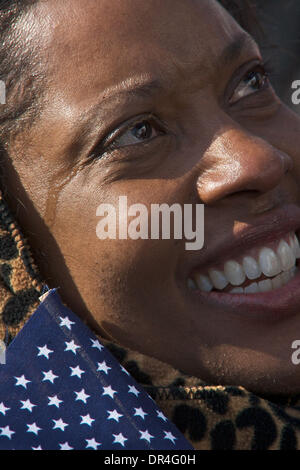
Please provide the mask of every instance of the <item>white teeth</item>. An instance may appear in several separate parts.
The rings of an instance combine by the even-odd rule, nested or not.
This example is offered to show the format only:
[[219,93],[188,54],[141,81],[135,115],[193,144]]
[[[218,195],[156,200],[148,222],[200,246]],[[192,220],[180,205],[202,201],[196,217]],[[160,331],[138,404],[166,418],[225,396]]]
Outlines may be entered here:
[[267,280],[260,281],[258,284],[259,293],[260,292],[266,292],[272,290],[272,283],[270,279],[265,279]]
[[195,276],[195,281],[197,286],[201,291],[206,292],[210,292],[213,288],[213,286],[208,277],[203,275],[197,274]]
[[221,290],[225,288],[228,284],[228,281],[224,275],[221,271],[214,270],[210,270],[209,273],[209,275],[214,287],[217,289]]
[[[210,292],[214,289],[219,290],[223,290],[230,284],[235,287],[229,291],[233,294],[248,294],[260,292],[265,292],[280,288],[289,282],[294,276],[297,270],[296,263],[296,259],[300,257],[300,245],[296,234],[291,234],[288,239],[288,243],[283,239],[278,242],[278,246],[276,251],[268,247],[262,247],[258,254],[258,261],[253,257],[248,255],[244,257],[241,264],[233,259],[224,263],[224,271],[214,269],[210,269],[208,275],[201,274],[196,272],[193,277],[188,279],[188,289],[193,290],[198,289],[204,292]],[[244,288],[242,286],[246,279],[253,280],[258,279],[263,275],[273,279],[266,279],[259,282],[254,282]]]
[[248,279],[252,280],[257,279],[261,276],[261,270],[258,264],[254,258],[249,256],[245,256],[243,260],[243,268],[246,275]]
[[282,240],[281,240],[278,247],[277,252],[281,262],[281,266],[283,271],[287,271],[292,268],[295,264],[296,258],[293,251],[286,241]]
[[283,284],[284,285],[289,282],[290,278],[290,273],[287,271],[281,274],[281,280]]
[[238,262],[234,261],[229,261],[225,263],[224,270],[225,275],[231,285],[238,286],[244,283],[246,277],[244,272],[241,266]]
[[297,274],[298,270],[298,268],[296,265],[294,266],[293,267],[290,272],[291,272],[291,277],[293,277]]
[[298,238],[296,234],[294,236],[294,242],[296,250],[296,259],[299,259],[300,257],[300,246]]
[[295,237],[295,235],[291,235],[289,238],[289,242],[288,243],[293,252],[295,257],[297,257],[298,247],[297,248],[297,243],[294,237]]
[[260,292],[259,291],[258,285],[255,281],[255,283],[252,283],[244,289],[245,294],[256,293]]
[[280,276],[276,276],[273,280],[272,278],[272,285],[273,289],[277,289],[283,286],[283,282],[281,278],[281,275],[278,275]]
[[282,271],[281,266],[280,260],[279,258],[272,249],[268,248],[263,248],[260,250],[259,257],[259,265],[263,274],[269,277],[271,277],[275,276],[281,272]]
[[244,293],[244,289],[240,287],[236,287],[229,292],[232,294],[242,294]]
[[300,248],[299,241],[296,234],[294,234],[290,236],[290,243],[289,243],[296,258],[297,259],[299,259],[300,257]]
[[277,289],[285,285],[294,277],[297,272],[297,268],[295,267],[290,270],[286,272],[282,273],[271,280],[271,279],[264,280],[258,283],[252,283],[248,286],[243,289],[241,288],[235,288],[230,291],[230,294],[236,294],[234,293],[241,294],[241,293],[248,294],[252,294],[260,292],[266,292]]

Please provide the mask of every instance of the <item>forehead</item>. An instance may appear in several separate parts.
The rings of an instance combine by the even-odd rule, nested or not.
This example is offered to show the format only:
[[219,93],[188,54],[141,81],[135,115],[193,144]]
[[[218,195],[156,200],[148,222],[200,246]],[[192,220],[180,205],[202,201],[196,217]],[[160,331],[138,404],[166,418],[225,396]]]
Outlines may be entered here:
[[50,73],[54,74],[57,84],[64,83],[64,91],[79,92],[81,83],[86,87],[85,92],[86,97],[94,90],[105,89],[123,81],[133,80],[137,77],[169,75],[171,80],[175,73],[183,78],[198,66],[204,73],[217,65],[219,55],[226,45],[230,44],[241,31],[230,15],[214,0],[149,0],[145,2],[140,0],[90,0],[86,2],[79,0],[65,0],[61,3],[54,0],[40,2],[37,12],[47,19],[49,43],[48,64]]

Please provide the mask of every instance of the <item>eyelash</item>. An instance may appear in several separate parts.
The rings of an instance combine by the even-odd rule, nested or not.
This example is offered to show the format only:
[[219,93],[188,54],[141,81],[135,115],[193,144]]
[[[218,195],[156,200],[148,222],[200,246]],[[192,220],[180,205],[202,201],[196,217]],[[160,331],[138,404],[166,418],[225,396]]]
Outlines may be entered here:
[[266,74],[269,78],[274,76],[275,72],[275,68],[273,63],[272,63],[271,59],[266,59],[268,60],[264,61],[260,64],[262,68],[265,72]]
[[[155,116],[153,114],[149,115],[144,114],[135,118],[114,130],[101,142],[100,151],[94,151],[91,156],[93,158],[101,158],[106,154],[114,150],[116,150],[123,147],[117,145],[117,140],[123,138],[127,131],[133,130],[139,124],[146,123],[150,123],[151,127],[156,129],[159,135],[165,135],[167,127],[165,122],[164,123]],[[238,87],[243,81],[246,83],[252,73],[260,71],[266,81],[266,83],[269,87],[269,79],[273,74],[274,70],[269,60],[269,61],[257,63],[252,69],[248,70],[235,86],[235,90],[233,91],[232,96]],[[148,141],[122,146],[125,147],[130,147],[136,145],[141,145],[146,144],[155,138],[151,137]],[[248,94],[244,97],[240,98],[235,102],[231,103],[233,104],[247,98]],[[265,87],[265,83],[261,89],[262,91]]]
[[[102,158],[105,154],[117,149],[122,148],[117,144],[117,140],[120,140],[128,131],[132,130],[140,124],[146,123],[151,125],[151,128],[155,129],[158,134],[158,136],[162,136],[166,134],[167,125],[159,119],[153,114],[142,114],[144,115],[137,116],[133,119],[120,126],[109,134],[101,143],[101,147],[99,152],[93,152],[92,157],[97,159],[97,157]],[[145,142],[140,142],[139,145],[146,144],[155,138],[153,137]],[[124,145],[123,147],[130,147],[138,144],[139,143],[134,144]]]
[[[270,61],[264,62],[259,62],[245,73],[243,75],[234,85],[234,89],[228,98],[229,105],[234,105],[254,94],[270,87],[270,76],[273,75],[273,70],[271,66]],[[243,84],[247,84],[247,82],[251,80],[254,76],[254,74],[260,72],[264,81],[261,88],[257,89],[256,92],[247,94],[244,96],[240,96],[237,100],[233,100],[234,95]]]

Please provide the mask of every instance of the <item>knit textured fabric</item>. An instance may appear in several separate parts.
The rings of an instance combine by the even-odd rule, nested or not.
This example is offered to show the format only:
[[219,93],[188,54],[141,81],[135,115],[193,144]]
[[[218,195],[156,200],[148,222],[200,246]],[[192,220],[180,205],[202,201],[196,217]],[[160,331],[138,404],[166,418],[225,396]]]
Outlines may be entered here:
[[[300,396],[281,398],[265,398],[259,397],[241,387],[233,386],[213,386],[205,383],[198,378],[188,376],[170,366],[155,359],[133,351],[99,338],[136,380],[141,384],[157,403],[166,416],[170,419],[192,444],[195,449],[203,450],[218,449],[256,450],[265,449],[300,449]],[[1,193],[0,194],[0,338],[8,344],[20,330],[39,305],[39,298],[44,286],[33,260],[28,246]]]

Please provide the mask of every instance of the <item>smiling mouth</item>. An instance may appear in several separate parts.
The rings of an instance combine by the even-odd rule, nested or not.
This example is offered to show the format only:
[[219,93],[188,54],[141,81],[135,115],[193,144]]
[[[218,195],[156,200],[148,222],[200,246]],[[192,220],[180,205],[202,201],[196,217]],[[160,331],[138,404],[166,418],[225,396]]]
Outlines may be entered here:
[[248,295],[267,292],[280,289],[287,284],[296,276],[298,271],[297,260],[300,259],[300,246],[298,238],[294,231],[269,244],[256,249],[252,249],[237,260],[231,259],[225,262],[222,270],[213,267],[204,273],[195,268],[188,279],[188,288],[193,291],[198,291],[207,293],[216,292],[226,294],[246,294]]

